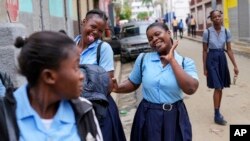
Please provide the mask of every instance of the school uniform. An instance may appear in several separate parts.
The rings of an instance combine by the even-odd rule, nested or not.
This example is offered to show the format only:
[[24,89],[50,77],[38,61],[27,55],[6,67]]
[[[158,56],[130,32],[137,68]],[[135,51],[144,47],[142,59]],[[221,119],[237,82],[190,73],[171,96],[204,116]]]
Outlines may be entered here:
[[[135,84],[142,84],[142,91],[143,99],[140,104],[135,115],[132,128],[131,135],[131,141],[192,141],[192,131],[191,126],[188,115],[185,105],[183,101],[183,93],[179,86],[172,68],[170,64],[163,67],[161,62],[160,57],[157,52],[150,52],[152,53],[147,53],[143,59],[143,63],[141,67],[142,53],[136,60],[133,69],[129,77],[130,81]],[[183,64],[184,71],[194,78],[198,79],[197,71],[193,60],[185,57]],[[174,56],[178,63],[182,66],[183,57],[176,52],[175,51]]]
[[[99,120],[99,122],[101,129],[104,141],[126,141],[125,133],[124,133],[121,121],[119,116],[119,112],[116,104],[114,100],[111,95],[108,95],[107,99],[108,99],[109,104],[106,117],[103,119]],[[112,71],[114,70],[114,66],[113,51],[111,47],[108,43],[104,42],[103,42],[101,46],[99,66],[103,67],[108,73],[108,71]],[[99,45],[101,42],[101,40],[97,40],[89,45],[80,55],[80,64],[92,64],[97,65],[97,56],[96,58],[98,44]],[[74,41],[78,44],[80,42],[81,36],[77,36]]]
[[[52,140],[71,140],[80,141],[80,138],[78,134],[76,123],[75,119],[74,112],[68,101],[64,100],[61,101],[59,105],[57,113],[55,115],[51,121],[53,123],[50,123],[50,128],[48,128],[41,118],[39,116],[36,111],[33,110],[28,99],[27,89],[27,85],[24,85],[18,89],[14,92],[14,96],[16,100],[17,103],[16,114],[18,126],[20,130],[20,141],[29,140],[38,140],[38,141],[54,139]],[[32,132],[32,134],[29,133]]]
[[[230,31],[228,30],[225,31],[225,27],[221,27],[221,30],[219,34],[217,32],[212,25],[211,27],[204,31],[203,36],[203,40],[204,44],[209,42],[208,46],[208,50],[206,62],[207,74],[207,85],[209,88],[222,89],[225,87],[230,87],[230,75],[228,67],[227,59],[226,58],[225,51],[226,42],[231,42],[231,38],[232,38]],[[209,31],[209,39],[208,36],[208,29]]]
[[25,84],[20,87],[14,92],[12,87],[8,87],[5,97],[0,97],[0,128],[1,132],[0,136],[0,140],[6,141],[10,140],[13,141],[17,140],[22,141],[43,141],[47,140],[60,141],[65,140],[82,141],[86,141],[87,139],[99,141],[103,141],[99,125],[95,116],[92,105],[89,101],[84,98],[80,98],[71,100],[61,100],[58,105],[58,109],[55,115],[52,119],[42,119],[38,114],[32,107],[29,101],[28,92],[28,84]]

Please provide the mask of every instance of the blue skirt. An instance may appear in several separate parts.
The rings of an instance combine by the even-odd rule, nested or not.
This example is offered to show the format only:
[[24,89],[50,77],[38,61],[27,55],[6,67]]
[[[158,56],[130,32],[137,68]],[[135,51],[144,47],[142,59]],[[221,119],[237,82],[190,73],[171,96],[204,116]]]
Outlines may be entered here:
[[152,103],[147,101],[143,99],[139,105],[139,106],[135,115],[132,127],[131,136],[131,141],[191,141],[192,139],[192,130],[191,125],[185,105],[182,100],[179,101],[174,103],[171,108],[169,105],[157,104]]
[[119,115],[118,109],[116,104],[112,97],[110,95],[106,98],[108,98],[109,104],[107,112],[106,117],[99,121],[104,141],[126,141],[126,138],[123,129],[121,121]]
[[207,69],[207,85],[209,88],[222,89],[225,87],[230,87],[230,75],[227,61],[226,56],[223,49],[210,49],[207,55],[206,65]]

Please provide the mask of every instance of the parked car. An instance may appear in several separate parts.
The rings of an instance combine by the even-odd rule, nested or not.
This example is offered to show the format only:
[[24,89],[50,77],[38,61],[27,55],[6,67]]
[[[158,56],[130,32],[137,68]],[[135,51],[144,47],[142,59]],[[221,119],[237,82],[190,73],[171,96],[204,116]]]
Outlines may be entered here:
[[146,31],[147,27],[152,23],[148,22],[131,22],[133,23],[128,23],[123,25],[122,27],[121,38],[120,40],[121,44],[121,51],[120,55],[121,59],[121,63],[125,63],[133,59],[136,59],[139,54],[143,52],[148,52],[152,51],[152,49],[149,44],[148,41],[146,34]]
[[115,36],[109,39],[104,39],[104,41],[108,42],[112,48],[112,49],[114,53],[114,55],[119,55],[121,51],[121,44],[119,39],[117,39],[119,38]]

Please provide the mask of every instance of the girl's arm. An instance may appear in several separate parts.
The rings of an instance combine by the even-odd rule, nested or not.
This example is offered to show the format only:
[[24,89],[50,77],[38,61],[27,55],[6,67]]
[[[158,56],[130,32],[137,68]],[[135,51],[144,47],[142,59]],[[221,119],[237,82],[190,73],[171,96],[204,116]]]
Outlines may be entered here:
[[227,48],[227,53],[234,67],[234,72],[235,76],[237,76],[239,72],[236,62],[234,56],[233,52],[231,48],[231,42],[227,42],[226,44]]
[[173,70],[178,83],[180,87],[183,91],[185,93],[189,95],[194,94],[196,91],[199,85],[199,84],[198,80],[194,78],[185,72],[183,68],[182,69],[182,65],[181,67],[176,60],[176,59],[173,58],[173,59],[169,61],[171,62],[169,62],[172,67]]
[[122,83],[118,85],[117,81],[114,77],[112,80],[113,80],[113,90],[111,91],[118,93],[129,93],[139,88],[140,85],[137,85],[131,82],[129,79],[122,82]]
[[207,43],[203,42],[203,53],[202,51],[203,59],[203,71],[205,76],[207,76],[207,71],[206,64],[207,54],[207,50],[208,48]]
[[199,85],[199,84],[198,80],[194,78],[188,74],[183,70],[182,66],[180,66],[174,57],[174,51],[176,48],[178,44],[178,42],[175,42],[171,48],[168,54],[166,55],[161,56],[161,58],[169,62],[173,70],[178,83],[179,84],[181,89],[182,89],[184,93],[189,94],[189,95],[194,94],[197,89]]

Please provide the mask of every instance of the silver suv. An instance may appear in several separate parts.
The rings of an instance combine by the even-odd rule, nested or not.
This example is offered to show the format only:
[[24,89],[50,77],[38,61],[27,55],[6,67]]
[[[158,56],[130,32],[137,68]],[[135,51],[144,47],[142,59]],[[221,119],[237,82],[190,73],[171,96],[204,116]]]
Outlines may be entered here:
[[148,52],[152,51],[152,49],[149,45],[148,40],[146,35],[146,31],[147,27],[152,23],[148,22],[132,22],[130,23],[124,24],[122,27],[121,38],[120,43],[121,41],[121,51],[120,55],[121,59],[121,63],[125,63],[130,60],[137,58],[138,55],[143,52]]

